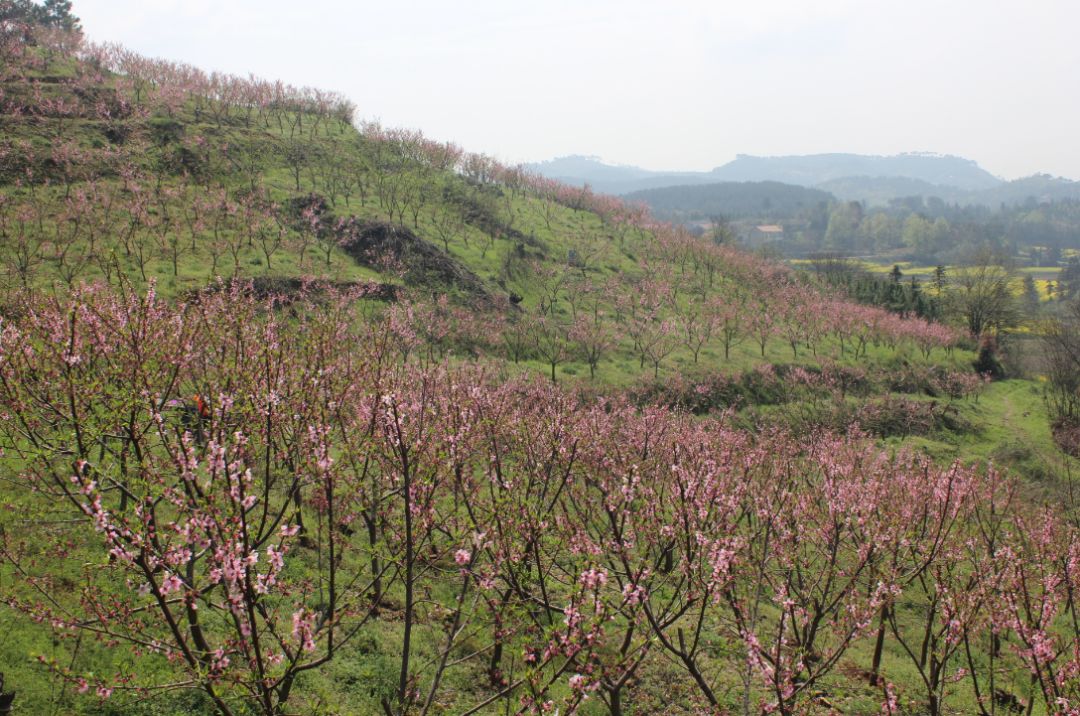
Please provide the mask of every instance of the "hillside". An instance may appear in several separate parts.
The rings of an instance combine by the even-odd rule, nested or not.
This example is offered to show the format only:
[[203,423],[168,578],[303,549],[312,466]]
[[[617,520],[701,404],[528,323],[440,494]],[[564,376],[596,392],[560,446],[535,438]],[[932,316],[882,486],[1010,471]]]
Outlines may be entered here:
[[[953,317],[950,325],[910,309],[858,303],[823,279],[663,224],[642,208],[402,130],[354,122],[355,107],[332,92],[217,74],[31,25],[0,31],[0,480],[0,670],[20,712],[123,716],[353,714],[899,713],[974,713],[987,698],[1046,715],[1076,704],[1077,678],[1034,680],[1037,669],[1073,675],[1080,633],[1069,619],[1076,524],[1069,477],[1076,464],[1056,449],[1035,382],[990,380],[974,370],[998,359]],[[793,209],[820,192],[771,184],[750,187]],[[921,307],[961,295],[961,283],[926,290]]]
[[957,188],[938,185],[919,179],[904,177],[848,176],[824,181],[816,185],[816,188],[829,192],[839,199],[845,201],[861,201],[873,206],[887,205],[894,199],[905,197],[936,197],[948,202],[964,203],[977,193],[964,191]]
[[671,221],[701,220],[719,216],[734,219],[750,218],[789,219],[809,208],[834,202],[836,198],[824,191],[770,181],[760,182],[731,182],[693,186],[678,186],[633,192],[623,196],[627,202],[644,202],[656,216]]

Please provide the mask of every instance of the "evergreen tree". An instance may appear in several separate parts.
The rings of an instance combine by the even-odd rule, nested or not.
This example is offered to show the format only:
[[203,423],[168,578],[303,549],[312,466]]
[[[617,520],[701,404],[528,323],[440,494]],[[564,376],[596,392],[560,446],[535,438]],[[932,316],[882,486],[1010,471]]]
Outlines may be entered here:
[[1080,259],[1076,256],[1072,256],[1066,265],[1062,270],[1058,282],[1058,286],[1059,298],[1063,301],[1067,301],[1080,296]]
[[1034,278],[1029,274],[1023,277],[1022,300],[1025,310],[1029,316],[1036,314],[1040,305],[1040,298]]
[[81,25],[78,17],[72,15],[72,2],[68,0],[44,0],[44,4],[38,4],[30,0],[0,0],[0,22],[12,22],[60,28],[64,30],[75,32],[81,31]]
[[934,287],[936,295],[940,297],[943,295],[946,287],[946,267],[943,265],[937,265],[934,270],[932,283]]

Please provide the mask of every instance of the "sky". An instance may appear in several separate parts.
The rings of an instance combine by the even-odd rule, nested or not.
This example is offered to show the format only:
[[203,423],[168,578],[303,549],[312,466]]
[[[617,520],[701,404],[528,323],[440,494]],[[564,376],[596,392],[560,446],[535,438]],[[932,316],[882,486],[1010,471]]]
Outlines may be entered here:
[[636,0],[381,0],[75,0],[74,9],[91,41],[118,42],[143,54],[186,62],[202,68],[336,90],[356,102],[359,118],[417,130],[512,164],[580,153],[656,170],[707,170],[732,160],[736,154],[777,155],[843,152],[882,154],[923,151],[964,156],[1006,180],[1043,172],[1080,180],[1080,2],[1073,0],[738,0],[643,2]]

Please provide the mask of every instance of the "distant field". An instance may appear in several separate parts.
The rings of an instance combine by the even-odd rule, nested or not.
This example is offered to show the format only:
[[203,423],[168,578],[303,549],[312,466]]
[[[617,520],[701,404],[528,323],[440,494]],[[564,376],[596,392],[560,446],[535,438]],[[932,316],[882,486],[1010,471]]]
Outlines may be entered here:
[[[875,262],[863,260],[852,260],[853,264],[866,271],[877,274],[889,274],[897,265],[906,277],[916,276],[923,280],[928,280],[933,274],[937,267],[916,265],[911,262]],[[1050,296],[1048,290],[1051,282],[1056,282],[1061,272],[1061,267],[1055,266],[1020,267],[1017,272],[1020,277],[1029,275],[1033,277],[1037,289],[1042,300],[1049,300]],[[798,268],[808,269],[812,267],[814,261],[807,259],[794,259],[788,262]],[[947,276],[954,267],[946,265]],[[1018,295],[1020,291],[1019,284],[1017,290]]]

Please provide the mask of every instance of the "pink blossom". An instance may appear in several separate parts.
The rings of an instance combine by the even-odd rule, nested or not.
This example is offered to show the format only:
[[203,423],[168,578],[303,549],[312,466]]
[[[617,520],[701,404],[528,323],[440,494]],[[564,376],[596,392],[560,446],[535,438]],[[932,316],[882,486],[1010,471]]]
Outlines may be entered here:
[[162,582],[160,588],[160,592],[166,595],[183,588],[183,582],[176,574],[170,573]]

